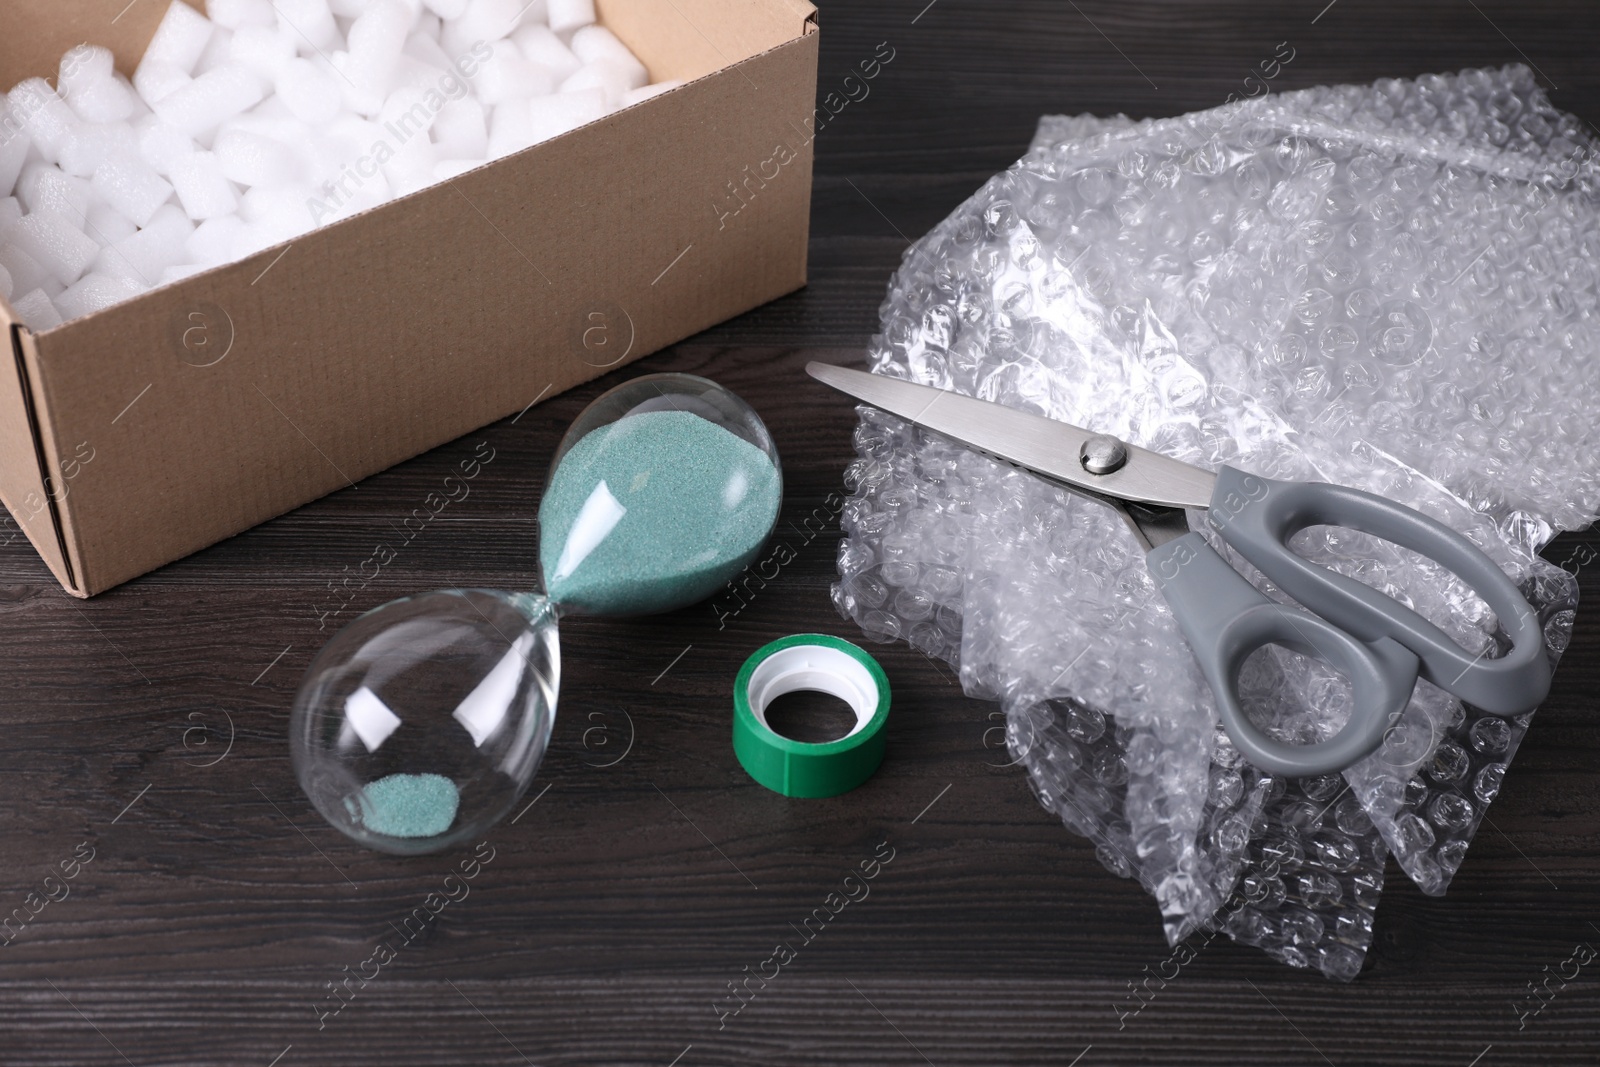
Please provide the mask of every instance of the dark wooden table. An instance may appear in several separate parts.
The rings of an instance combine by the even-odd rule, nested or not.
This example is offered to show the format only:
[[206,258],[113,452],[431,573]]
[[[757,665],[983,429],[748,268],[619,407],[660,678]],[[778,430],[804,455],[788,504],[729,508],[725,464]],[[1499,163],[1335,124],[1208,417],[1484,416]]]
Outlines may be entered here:
[[[1447,899],[1426,899],[1392,866],[1366,973],[1341,986],[1218,939],[1123,1027],[1115,1013],[1133,979],[1168,956],[1153,903],[1042,810],[994,745],[992,706],[965,698],[949,674],[904,646],[874,646],[896,689],[887,761],[867,786],[838,799],[795,803],[756,787],[735,764],[728,738],[730,679],[747,653],[775,636],[809,629],[858,636],[830,607],[834,538],[817,538],[725,629],[707,605],[636,623],[566,621],[562,710],[530,810],[490,834],[493,857],[476,880],[335,1016],[327,993],[454,870],[459,856],[395,859],[355,848],[309,809],[293,779],[284,727],[297,678],[324,637],[315,614],[334,582],[482,440],[497,452],[465,501],[437,519],[342,616],[410,591],[443,586],[529,587],[535,582],[534,517],[548,459],[566,424],[595,395],[633,372],[677,370],[712,375],[752,401],[776,435],[787,477],[786,520],[799,520],[840,487],[854,420],[850,404],[801,378],[807,358],[857,362],[900,251],[1023,149],[1041,112],[1169,114],[1216,105],[1285,40],[1296,53],[1277,83],[1284,88],[1527,60],[1566,110],[1600,118],[1600,8],[1586,2],[1299,0],[1287,4],[896,0],[823,11],[823,92],[887,41],[896,58],[818,139],[810,288],[621,371],[84,604],[60,593],[25,543],[0,548],[0,676],[5,687],[0,772],[0,911],[19,907],[63,861],[93,857],[0,954],[0,1060],[9,1065],[822,1064],[1400,1063],[1460,1067],[1600,1061],[1600,967],[1584,968],[1520,1029],[1516,1006],[1583,943],[1600,944],[1600,813],[1594,695],[1600,687],[1600,621],[1584,610],[1552,691]],[[850,907],[737,1016],[718,1020],[729,989],[886,838],[896,852],[865,900]],[[1568,534],[1547,552],[1557,562],[1594,537]],[[1600,567],[1580,572],[1585,600],[1600,593]]]

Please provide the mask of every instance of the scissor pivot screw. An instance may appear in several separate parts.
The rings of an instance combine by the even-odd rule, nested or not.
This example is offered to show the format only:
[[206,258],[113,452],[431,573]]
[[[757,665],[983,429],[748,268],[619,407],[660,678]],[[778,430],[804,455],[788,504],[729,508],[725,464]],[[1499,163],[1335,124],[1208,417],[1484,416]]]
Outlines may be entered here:
[[1126,444],[1114,436],[1102,434],[1090,437],[1084,441],[1080,448],[1079,459],[1084,469],[1089,473],[1095,475],[1103,475],[1113,473],[1124,466],[1129,455]]

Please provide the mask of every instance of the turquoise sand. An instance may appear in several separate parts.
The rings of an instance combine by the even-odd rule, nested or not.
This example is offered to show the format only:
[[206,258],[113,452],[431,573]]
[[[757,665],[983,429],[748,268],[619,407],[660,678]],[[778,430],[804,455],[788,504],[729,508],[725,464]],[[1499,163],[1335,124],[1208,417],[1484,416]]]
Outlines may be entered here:
[[364,827],[374,833],[399,838],[416,838],[436,836],[448,830],[454,821],[459,803],[459,793],[452,779],[436,774],[414,774],[396,773],[370,783],[363,790],[358,803],[354,799],[345,801],[354,814],[359,814]]
[[562,609],[602,615],[639,615],[671,610],[710,597],[752,560],[774,525],[781,502],[781,477],[766,453],[726,429],[690,412],[666,410],[633,414],[585,435],[562,459],[540,504],[541,560],[547,595]]

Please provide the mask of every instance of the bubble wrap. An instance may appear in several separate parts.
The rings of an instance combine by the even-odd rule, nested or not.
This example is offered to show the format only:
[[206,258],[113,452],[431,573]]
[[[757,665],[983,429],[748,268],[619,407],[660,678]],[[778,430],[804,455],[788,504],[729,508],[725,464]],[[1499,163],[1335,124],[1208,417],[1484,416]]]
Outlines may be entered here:
[[[1331,480],[1397,499],[1464,533],[1512,575],[1542,617],[1552,662],[1566,645],[1576,601],[1576,581],[1536,555],[1556,531],[1587,525],[1600,505],[1594,412],[1600,380],[1584,362],[1596,329],[1597,178],[1590,135],[1550,105],[1523,66],[1290,93],[1169,120],[1047,116],[1029,153],[908,250],[890,288],[871,355],[873,370],[1084,425],[1209,468],[1227,463],[1274,478]],[[1108,870],[1138,879],[1160,904],[1170,941],[1212,925],[1291,964],[1349,980],[1362,967],[1388,852],[1426,893],[1444,893],[1532,717],[1487,717],[1423,681],[1380,750],[1337,777],[1284,781],[1244,764],[1218,727],[1214,700],[1126,528],[1112,511],[958,447],[877,410],[862,407],[834,595],[837,608],[876,640],[903,640],[958,667],[966,692],[1003,704],[1009,745],[1043,805],[1091,840]],[[1494,656],[1506,641],[1488,607],[1450,573],[1403,548],[1354,532],[1317,526],[1296,536],[1295,550],[1409,604],[1470,650]],[[1349,713],[1349,687],[1323,665],[1274,646],[1248,660],[1240,687],[1253,718],[1278,737],[1307,741],[1331,737]],[[1211,542],[1270,597],[1284,596],[1213,536]],[[1189,522],[1210,536],[1202,511]]]

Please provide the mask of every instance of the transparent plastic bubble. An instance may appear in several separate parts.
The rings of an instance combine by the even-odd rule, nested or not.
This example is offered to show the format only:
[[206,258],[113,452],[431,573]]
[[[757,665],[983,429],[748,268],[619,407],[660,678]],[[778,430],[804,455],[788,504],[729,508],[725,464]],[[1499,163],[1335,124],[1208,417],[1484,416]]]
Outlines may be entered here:
[[1485,716],[1474,723],[1470,731],[1470,741],[1476,750],[1488,756],[1498,755],[1508,747],[1511,735],[1511,726],[1503,717]]
[[703,599],[719,590],[755,558],[776,524],[783,484],[775,447],[759,416],[735,395],[705,378],[665,373],[634,379],[602,395],[577,418],[557,450],[540,507],[543,595],[491,590],[440,590],[392,601],[361,616],[334,636],[310,666],[296,698],[290,725],[294,765],[303,790],[329,823],[363,846],[410,855],[443,850],[477,837],[504,816],[527,789],[540,763],[553,726],[559,679],[558,615],[573,613],[628,616],[668,612]]

